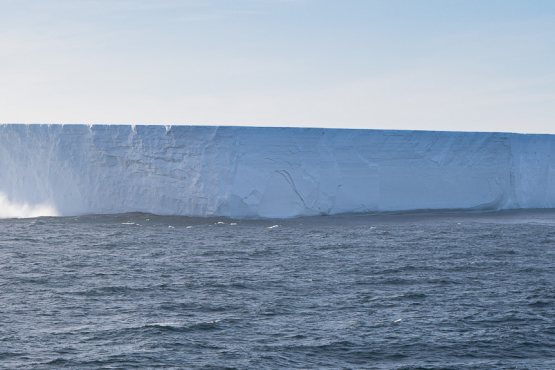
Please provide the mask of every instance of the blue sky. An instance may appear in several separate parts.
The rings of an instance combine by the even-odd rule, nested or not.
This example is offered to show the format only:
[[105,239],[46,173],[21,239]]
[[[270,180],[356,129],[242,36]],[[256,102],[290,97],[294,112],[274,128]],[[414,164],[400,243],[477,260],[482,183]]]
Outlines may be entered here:
[[0,0],[0,123],[50,123],[285,126],[432,130],[499,131],[555,134],[555,1],[521,0],[163,0]]

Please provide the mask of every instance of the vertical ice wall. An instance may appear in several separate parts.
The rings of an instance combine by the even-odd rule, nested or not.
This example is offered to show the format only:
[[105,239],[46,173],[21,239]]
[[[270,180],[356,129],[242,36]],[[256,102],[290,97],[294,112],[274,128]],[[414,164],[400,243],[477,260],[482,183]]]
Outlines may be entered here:
[[555,206],[554,136],[485,133],[232,127],[161,126],[0,125],[0,192],[13,204],[54,206],[61,215],[97,213],[143,212],[203,216],[219,215],[235,217],[289,217],[303,215],[424,209],[465,209],[550,208]]

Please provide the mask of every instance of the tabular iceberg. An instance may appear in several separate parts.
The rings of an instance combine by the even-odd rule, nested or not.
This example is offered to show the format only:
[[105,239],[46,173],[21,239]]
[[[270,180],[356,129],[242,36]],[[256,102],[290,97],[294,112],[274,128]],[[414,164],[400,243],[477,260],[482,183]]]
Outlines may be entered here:
[[281,218],[325,214],[433,209],[458,209],[495,210],[517,208],[555,208],[555,136],[500,133],[486,133],[246,127],[30,125],[0,124],[0,194],[5,203],[26,205],[28,210],[47,209],[52,214],[67,215],[146,212],[164,215],[223,216],[238,218]]

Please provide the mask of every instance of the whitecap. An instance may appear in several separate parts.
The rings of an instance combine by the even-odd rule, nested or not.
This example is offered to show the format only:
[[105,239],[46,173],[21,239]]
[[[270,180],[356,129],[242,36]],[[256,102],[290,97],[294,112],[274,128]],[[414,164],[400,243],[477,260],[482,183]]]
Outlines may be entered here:
[[143,327],[171,327],[180,326],[181,324],[182,323],[174,322],[162,322],[160,323],[151,323],[140,326]]

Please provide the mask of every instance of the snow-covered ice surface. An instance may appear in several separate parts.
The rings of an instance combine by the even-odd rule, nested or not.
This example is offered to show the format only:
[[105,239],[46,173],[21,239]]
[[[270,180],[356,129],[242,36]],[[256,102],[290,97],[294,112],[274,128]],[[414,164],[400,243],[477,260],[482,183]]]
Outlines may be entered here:
[[[326,214],[434,209],[459,209],[496,210],[518,208],[555,208],[555,136],[490,133],[320,129],[306,128],[259,128],[249,127],[28,125],[0,124],[0,207],[13,209],[12,214],[0,211],[0,217],[24,217],[36,210],[43,210],[44,215],[67,215],[145,212],[163,215],[226,216],[237,218],[280,218]],[[17,215],[25,208],[28,214]]]

